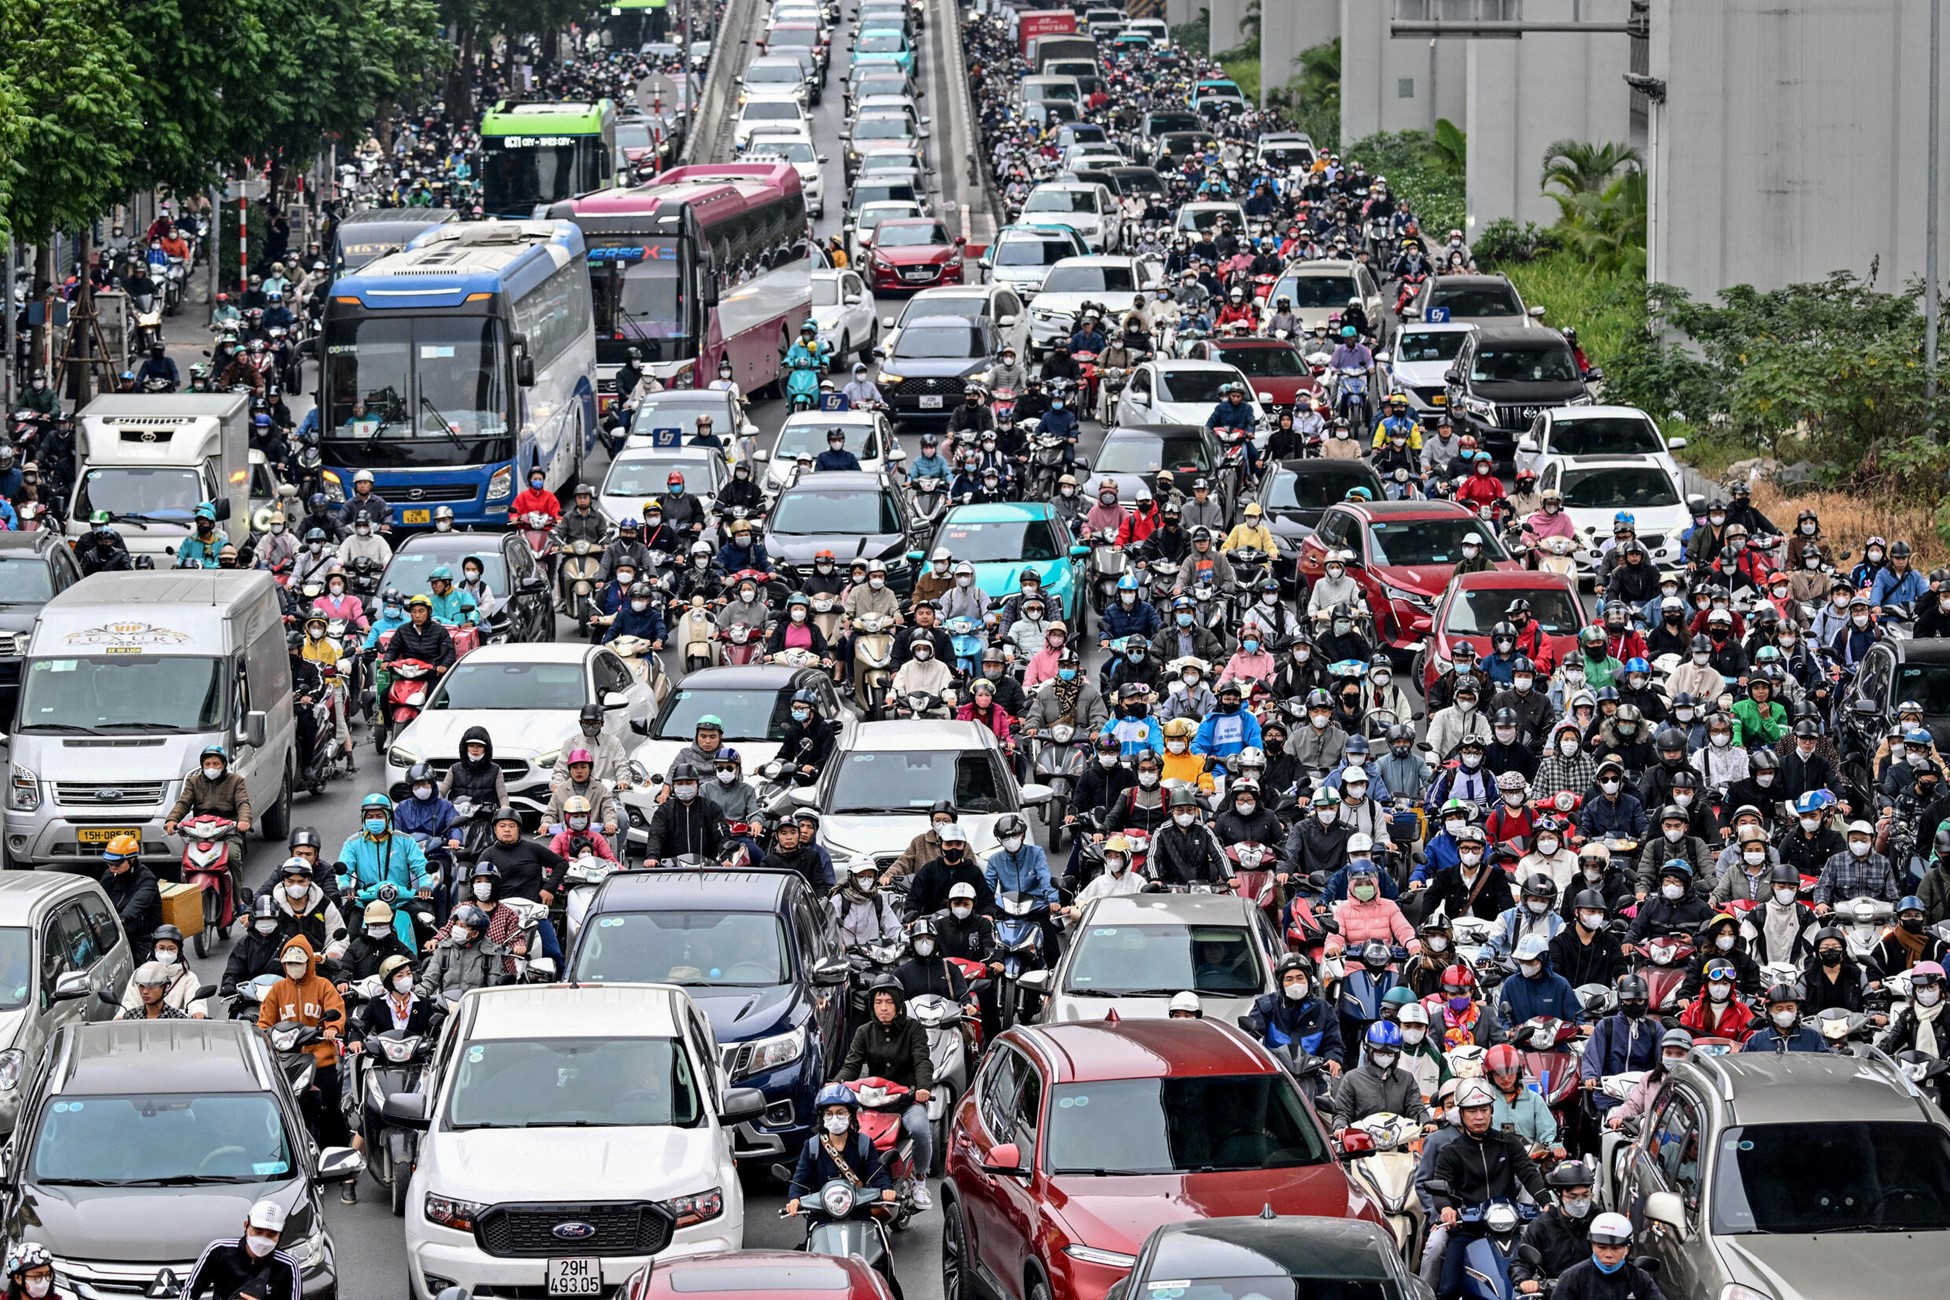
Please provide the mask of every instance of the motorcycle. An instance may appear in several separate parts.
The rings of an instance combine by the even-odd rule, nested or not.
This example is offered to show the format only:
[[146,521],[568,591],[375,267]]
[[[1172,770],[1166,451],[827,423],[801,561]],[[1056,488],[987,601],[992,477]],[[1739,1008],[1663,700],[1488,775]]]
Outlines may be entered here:
[[859,1122],[861,1131],[873,1144],[876,1150],[890,1154],[889,1173],[894,1179],[897,1197],[889,1214],[894,1231],[903,1230],[916,1212],[912,1197],[912,1187],[926,1172],[914,1170],[912,1160],[913,1141],[902,1129],[902,1118],[912,1103],[912,1089],[877,1075],[846,1082],[859,1100]]
[[[837,1177],[821,1187],[815,1195],[803,1198],[797,1216],[806,1219],[807,1235],[800,1249],[806,1253],[859,1260],[881,1275],[891,1295],[901,1295],[895,1283],[891,1247],[882,1218],[896,1212],[892,1203],[878,1201],[879,1191]],[[773,1166],[773,1175],[789,1186],[794,1172],[791,1167],[781,1164]],[[780,1209],[780,1217],[792,1217],[787,1210]]]
[[1036,434],[1030,439],[1027,474],[1025,485],[1025,499],[1046,501],[1054,498],[1058,481],[1064,471],[1065,440],[1054,434]]
[[609,643],[609,647],[621,658],[639,684],[651,685],[658,668],[656,653],[650,641],[636,636],[619,636]]
[[554,981],[556,974],[555,960],[542,954],[539,935],[539,923],[548,917],[548,907],[538,901],[510,897],[504,902],[516,915],[519,926],[518,933],[525,946],[525,953],[515,957],[517,982],[548,983]]
[[1243,842],[1227,846],[1224,852],[1235,868],[1231,883],[1233,892],[1265,912],[1269,920],[1277,920],[1283,906],[1276,874],[1278,859],[1264,846],[1255,842]]
[[396,1029],[369,1035],[358,1058],[360,1085],[354,1095],[361,1099],[359,1129],[364,1140],[368,1169],[377,1184],[388,1191],[391,1211],[395,1217],[403,1217],[413,1169],[417,1159],[418,1131],[386,1120],[383,1106],[388,1095],[418,1091],[432,1044],[426,1037]]
[[853,681],[856,705],[870,718],[882,715],[892,678],[893,620],[885,615],[866,613],[853,620],[854,642]]
[[1369,377],[1366,371],[1351,367],[1343,367],[1337,373],[1335,409],[1338,417],[1345,418],[1353,429],[1369,430],[1374,422],[1369,396]]
[[1343,1042],[1351,1047],[1364,1042],[1368,1027],[1382,1016],[1384,994],[1402,982],[1392,966],[1406,959],[1406,953],[1379,940],[1370,940],[1360,946],[1341,984],[1338,1001]]
[[792,413],[817,409],[820,394],[819,383],[821,368],[819,363],[805,357],[788,361],[789,372],[786,387],[786,392]]
[[819,593],[810,596],[811,610],[810,620],[828,646],[835,644],[839,637],[844,613],[838,596],[831,593]]
[[196,957],[208,956],[212,935],[225,940],[240,908],[250,905],[247,893],[240,902],[233,894],[229,835],[237,825],[231,820],[206,814],[195,816],[179,824],[178,831],[184,842],[180,879],[202,890],[202,927],[191,937]]
[[936,994],[923,994],[910,1000],[907,1013],[922,1026],[926,1036],[933,1069],[934,1084],[927,1104],[929,1120],[934,1131],[933,1166],[926,1174],[938,1175],[944,1172],[950,1116],[957,1099],[966,1093],[970,1079],[970,1048],[962,1028],[964,1007],[950,999]]
[[1090,759],[1090,733],[1072,723],[1051,724],[1046,733],[1030,736],[1029,759],[1036,783],[1049,785],[1053,792],[1046,810],[1047,823],[1051,828],[1051,848],[1058,846],[1071,805],[1074,790]]
[[1091,599],[1095,611],[1100,614],[1116,601],[1117,584],[1127,570],[1129,562],[1124,550],[1116,546],[1114,537],[1106,531],[1087,538],[1091,548],[1088,563],[1088,574],[1091,585]]
[[672,643],[681,648],[686,674],[719,664],[721,659],[717,646],[717,629],[705,596],[693,594],[679,616],[670,639]]
[[558,550],[553,531],[555,519],[545,512],[531,511],[521,516],[517,523],[520,535],[532,558],[547,576],[552,586],[554,580]]
[[719,630],[718,636],[725,646],[723,662],[730,665],[745,665],[760,661],[764,653],[764,627],[740,622]]
[[[1048,904],[1040,898],[1011,890],[997,895],[999,914],[996,918],[997,951],[1003,963],[997,1000],[1000,1022],[1005,1029],[1022,1019],[1032,1017],[1050,983],[1050,955],[1045,952],[1044,922],[1049,916]],[[1131,870],[1139,870],[1134,852]],[[1024,980],[1033,973],[1037,978]]]
[[1382,1210],[1402,1256],[1410,1260],[1419,1259],[1427,1227],[1415,1185],[1423,1127],[1410,1117],[1388,1112],[1378,1112],[1359,1120],[1335,1136],[1350,1176]]
[[980,620],[966,616],[960,616],[947,621],[946,628],[950,636],[956,677],[965,683],[981,676],[981,660],[986,646],[985,629]]
[[[1462,1300],[1515,1300],[1516,1293],[1509,1269],[1520,1247],[1521,1230],[1539,1212],[1533,1204],[1496,1200],[1461,1210],[1449,1249],[1462,1251]],[[1438,1179],[1423,1185],[1432,1191],[1448,1191],[1447,1185]]]
[[602,544],[583,538],[569,543],[563,548],[561,562],[564,611],[575,621],[579,635],[592,636],[592,620],[600,616],[597,578],[601,562]]
[[376,750],[382,754],[386,753],[389,736],[395,736],[405,729],[423,710],[434,683],[435,666],[422,660],[403,658],[390,664],[391,679],[384,708],[374,727]]
[[229,1018],[254,1022],[259,1019],[262,1002],[272,988],[283,978],[281,972],[269,972],[237,985],[228,1014]]
[[570,860],[564,876],[567,895],[565,917],[567,935],[572,940],[578,934],[598,891],[611,874],[620,869],[620,863],[599,857],[585,844]]
[[1688,963],[1693,953],[1692,937],[1679,932],[1647,941],[1646,948],[1648,963],[1640,972],[1646,980],[1649,993],[1649,1005],[1656,1014],[1676,1014],[1680,1008],[1680,991],[1688,971]]
[[1579,1025],[1551,1017],[1535,1017],[1511,1030],[1510,1041],[1519,1052],[1525,1074],[1536,1082],[1535,1087],[1553,1113],[1559,1133],[1567,1133],[1578,1116],[1579,1099],[1578,1050],[1583,1038]]
[[948,503],[946,485],[940,477],[928,476],[913,480],[910,486],[913,510],[919,523],[930,526],[935,523],[946,510]]

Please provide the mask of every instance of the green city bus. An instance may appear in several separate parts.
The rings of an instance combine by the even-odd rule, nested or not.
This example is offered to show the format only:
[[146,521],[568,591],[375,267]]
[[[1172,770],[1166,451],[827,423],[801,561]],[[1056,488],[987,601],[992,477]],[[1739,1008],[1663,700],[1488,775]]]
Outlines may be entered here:
[[616,108],[609,99],[590,102],[499,101],[484,115],[480,130],[484,160],[482,184],[484,210],[488,217],[520,219],[540,215],[553,203],[595,192],[616,184]]

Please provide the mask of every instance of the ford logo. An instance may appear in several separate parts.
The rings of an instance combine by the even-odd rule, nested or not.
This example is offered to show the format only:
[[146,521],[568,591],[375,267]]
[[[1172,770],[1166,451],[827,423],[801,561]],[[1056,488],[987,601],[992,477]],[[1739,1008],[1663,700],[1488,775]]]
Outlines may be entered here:
[[97,790],[97,797],[102,802],[118,802],[124,798],[125,793],[121,788],[104,787]]
[[584,1241],[594,1237],[597,1232],[596,1226],[583,1222],[567,1222],[556,1225],[552,1230],[552,1235],[559,1239],[567,1241]]

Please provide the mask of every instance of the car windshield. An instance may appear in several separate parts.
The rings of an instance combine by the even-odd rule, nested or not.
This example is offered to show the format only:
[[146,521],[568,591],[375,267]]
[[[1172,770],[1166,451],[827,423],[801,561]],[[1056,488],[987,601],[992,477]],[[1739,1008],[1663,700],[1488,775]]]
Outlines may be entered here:
[[1183,210],[1183,224],[1188,223],[1192,229],[1202,232],[1210,231],[1223,219],[1239,220],[1239,210],[1231,207],[1221,208],[1188,208]]
[[819,33],[816,27],[811,25],[775,28],[768,35],[767,46],[813,47],[819,43]]
[[755,137],[751,151],[747,158],[770,154],[797,163],[813,163],[818,156],[810,142],[799,136],[772,135]]
[[1279,169],[1309,166],[1313,159],[1312,151],[1300,146],[1276,145],[1263,147],[1260,152],[1260,160],[1266,166]]
[[926,317],[954,317],[972,321],[984,317],[987,311],[986,291],[967,293],[954,290],[932,291],[916,295],[902,312],[898,323],[904,330],[910,323]]
[[722,725],[723,739],[728,742],[779,741],[784,737],[790,706],[791,689],[678,689],[665,704],[650,731],[656,738],[690,743],[694,738],[698,719],[707,715],[716,717]]
[[661,497],[667,488],[669,475],[674,469],[685,474],[688,481],[694,473],[709,481],[709,472],[700,463],[692,461],[675,461],[665,458],[633,458],[627,457],[613,461],[601,487],[601,496]]
[[1280,347],[1259,347],[1221,348],[1223,359],[1250,377],[1298,377],[1306,375],[1308,371],[1297,349],[1290,346]]
[[1444,625],[1445,632],[1457,635],[1487,634],[1499,623],[1507,621],[1506,609],[1513,600],[1522,599],[1529,601],[1532,615],[1547,634],[1574,635],[1584,621],[1577,605],[1568,591],[1554,586],[1535,589],[1483,588],[1463,590],[1450,603]]
[[1575,359],[1568,346],[1558,341],[1542,345],[1486,345],[1477,349],[1472,365],[1471,378],[1478,382],[1553,383],[1577,382],[1579,374]]
[[1680,504],[1680,499],[1671,479],[1660,467],[1648,466],[1610,467],[1566,470],[1560,484],[1566,507],[1602,509],[1670,507]]
[[747,84],[780,84],[795,85],[803,81],[803,75],[795,63],[754,61],[747,69],[745,76]]
[[197,468],[157,468],[106,466],[87,469],[82,476],[74,508],[76,519],[84,519],[96,511],[107,510],[119,518],[187,522],[195,506],[209,497]]
[[1026,100],[1053,100],[1074,101],[1080,98],[1079,87],[1075,82],[1069,79],[1048,80],[1033,80],[1025,84],[1024,94]]
[[112,624],[69,635],[70,644],[78,635],[105,649],[102,655],[37,658],[29,661],[21,688],[16,729],[25,732],[88,734],[180,733],[215,732],[227,718],[226,661],[215,657],[142,654],[144,638],[153,646],[188,639],[185,635],[140,622],[120,625]]
[[[852,198],[854,206],[859,213],[859,224],[870,229],[877,222],[891,218],[918,215],[918,194],[911,181],[864,183],[855,186]],[[869,216],[869,204],[892,204],[897,206],[872,209]]]
[[1110,1080],[1056,1085],[1052,1088],[1047,1123],[1047,1162],[1051,1174],[1162,1174],[1295,1168],[1325,1164],[1330,1158],[1319,1129],[1285,1073]]
[[946,359],[962,360],[987,356],[981,332],[969,327],[938,326],[903,329],[899,335],[893,359]]
[[1148,168],[1114,168],[1111,173],[1117,182],[1120,194],[1165,194],[1164,186],[1156,171]]
[[1447,309],[1452,317],[1516,317],[1522,315],[1522,305],[1515,293],[1508,285],[1458,285],[1437,280],[1428,300],[1428,307]]
[[795,100],[786,98],[774,100],[760,99],[749,100],[742,111],[742,118],[747,121],[800,121],[802,113]]
[[0,605],[42,605],[53,595],[52,576],[48,562],[38,557],[24,557],[0,561]]
[[944,226],[937,222],[915,224],[898,223],[884,223],[878,227],[875,242],[880,247],[906,247],[945,246],[951,243]]
[[1461,543],[1466,538],[1473,538],[1483,543],[1483,553],[1493,561],[1506,558],[1502,548],[1477,519],[1445,519],[1374,523],[1368,530],[1373,564],[1401,566],[1431,566],[1452,565],[1462,560]]
[[822,419],[789,421],[782,429],[773,453],[773,463],[787,463],[795,460],[802,454],[815,457],[827,449],[827,433],[833,428],[841,428],[845,435],[844,448],[863,461],[880,458],[881,453],[875,428],[871,423],[861,423],[857,417],[835,423],[830,416]]
[[1296,310],[1309,310],[1342,309],[1358,292],[1351,276],[1332,274],[1316,274],[1283,278],[1276,285],[1272,293],[1276,301],[1281,296],[1290,297]]
[[1056,267],[1044,281],[1043,293],[1109,293],[1134,294],[1139,287],[1130,266],[1116,264],[1081,264]]
[[862,53],[879,53],[900,52],[904,50],[905,44],[904,38],[899,32],[889,31],[867,31],[856,40],[855,50]]
[[652,913],[601,913],[577,949],[571,979],[586,981],[650,982],[710,986],[772,986],[787,982],[782,920],[772,912],[660,911]]
[[1063,258],[1075,255],[1075,245],[1069,241],[1029,236],[1011,236],[1000,241],[992,256],[994,264],[1000,266],[1052,266]]
[[1167,924],[1138,925],[1092,925],[1083,929],[1070,970],[1068,991],[1075,994],[1111,997],[1156,993],[1161,996],[1182,989],[1233,997],[1258,995],[1269,980],[1249,930],[1240,926]]
[[1188,112],[1154,112],[1148,115],[1146,130],[1149,135],[1155,137],[1168,133],[1192,130],[1200,125],[1199,118]]
[[1150,474],[1162,469],[1178,470],[1208,470],[1209,465],[1203,440],[1197,435],[1159,437],[1139,434],[1120,436],[1114,433],[1101,446],[1094,468],[1096,473],[1123,473]]
[[1468,333],[1465,329],[1433,331],[1402,330],[1396,343],[1395,358],[1398,363],[1433,363],[1453,360],[1459,353]]
[[855,141],[870,140],[903,140],[912,137],[915,133],[906,115],[891,114],[875,117],[858,119],[853,126],[852,137]]
[[1549,433],[1549,450],[1553,455],[1572,456],[1638,454],[1657,454],[1665,451],[1665,446],[1649,420],[1634,415],[1580,418],[1555,422]]
[[454,1058],[445,1121],[448,1130],[634,1127],[696,1127],[702,1120],[701,1089],[693,1075],[690,1059],[677,1040],[666,1038],[476,1040]]
[[478,709],[576,711],[586,702],[585,670],[581,662],[526,663],[469,659],[460,662],[447,672],[428,707],[430,711]]
[[[1345,499],[1347,491],[1354,486],[1367,486],[1374,495],[1380,496],[1381,488],[1372,471],[1361,461],[1341,462],[1314,459],[1302,462],[1306,467],[1305,474],[1286,467],[1277,468],[1267,485],[1261,504],[1270,510],[1287,509],[1322,510],[1334,503]],[[1350,465],[1348,469],[1327,468],[1335,465]]]
[[1190,403],[1197,402],[1218,402],[1223,387],[1238,380],[1238,376],[1230,369],[1160,369],[1156,372],[1160,397],[1166,401]]
[[[1950,1231],[1950,1132],[1936,1124],[1917,1122],[1856,1122],[1839,1115],[1806,1122],[1734,1126],[1721,1133],[1714,1161],[1711,1216],[1714,1235],[1776,1234],[1794,1236],[1859,1232]],[[1698,1182],[1698,1151],[1685,1148],[1668,1165],[1677,1167],[1676,1182]],[[1820,1178],[1808,1178],[1808,1170],[1821,1170]]]
[[291,1178],[295,1171],[293,1150],[280,1109],[269,1090],[239,1094],[141,1094],[90,1096],[84,1101],[57,1101],[48,1107],[33,1137],[29,1180],[40,1185],[141,1186],[216,1184],[258,1184]]
[[619,149],[642,149],[650,147],[655,143],[649,125],[641,122],[619,122],[616,126],[616,142]]
[[640,429],[677,426],[689,432],[694,428],[697,416],[709,414],[721,428],[730,417],[731,406],[726,394],[719,390],[688,393],[675,390],[666,390],[645,397],[640,404],[633,424]]
[[1032,191],[1025,203],[1023,212],[1078,213],[1090,214],[1097,211],[1094,191],[1085,189],[1066,190],[1045,186]]
[[828,814],[922,814],[937,801],[946,800],[971,813],[998,813],[1010,810],[997,779],[995,765],[986,753],[938,749],[913,751],[855,750],[843,754],[829,795],[823,806]]
[[892,534],[900,531],[899,518],[890,495],[879,489],[836,491],[819,490],[815,474],[807,487],[791,489],[780,498],[769,520],[769,532],[782,535]]
[[946,547],[956,558],[974,564],[1053,560],[1059,558],[1058,539],[1055,524],[1046,518],[984,522],[950,520],[944,525],[934,543],[938,547]]
[[[1173,1280],[1168,1291],[1169,1300],[1395,1300],[1400,1292],[1383,1278],[1299,1277],[1280,1274],[1267,1276],[1203,1277],[1181,1281]],[[1153,1300],[1165,1300],[1167,1292],[1154,1293]]]
[[[446,566],[458,577],[462,574],[463,557],[453,551],[407,550],[395,554],[382,579],[382,588],[395,587],[408,594],[429,592],[429,575],[434,568]],[[509,589],[504,557],[491,536],[480,537],[481,550],[466,553],[482,562],[484,579],[490,591],[506,593]],[[650,496],[658,494],[664,489],[661,477]]]
[[1950,663],[1905,662],[1899,666],[1896,676],[1896,685],[1889,698],[1893,701],[1913,701],[1921,704],[1927,719],[1950,719]]

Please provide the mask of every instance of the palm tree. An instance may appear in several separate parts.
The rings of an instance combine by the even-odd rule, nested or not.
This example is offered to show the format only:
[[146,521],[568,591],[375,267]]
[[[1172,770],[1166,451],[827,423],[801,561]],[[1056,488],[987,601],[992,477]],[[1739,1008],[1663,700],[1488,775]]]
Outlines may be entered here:
[[1548,192],[1553,186],[1570,195],[1603,192],[1620,171],[1639,172],[1642,166],[1641,154],[1631,146],[1610,142],[1599,144],[1563,139],[1548,146],[1543,160],[1541,188]]

